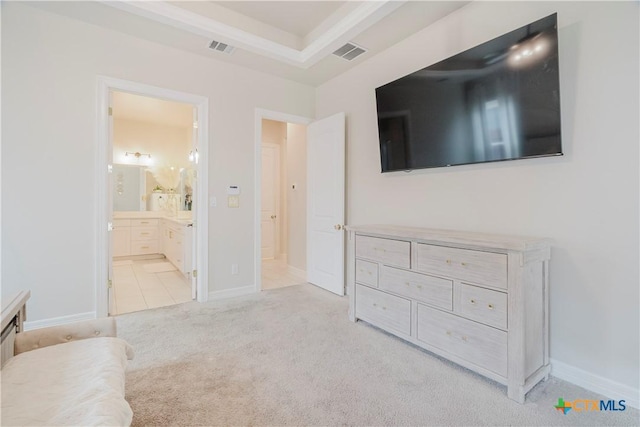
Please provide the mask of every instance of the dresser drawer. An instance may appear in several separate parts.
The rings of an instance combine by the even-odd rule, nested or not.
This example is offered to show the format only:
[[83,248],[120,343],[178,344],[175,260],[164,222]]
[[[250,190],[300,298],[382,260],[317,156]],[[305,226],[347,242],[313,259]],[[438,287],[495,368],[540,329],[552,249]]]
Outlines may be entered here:
[[362,260],[356,260],[355,267],[356,265],[356,282],[370,285],[376,287],[378,286],[378,264]]
[[360,285],[356,285],[355,292],[355,303],[356,317],[361,319],[381,328],[410,336],[411,301]]
[[131,242],[131,255],[138,255],[153,254],[158,253],[158,245],[157,241],[137,241]]
[[356,257],[368,259],[374,261],[380,262],[387,265],[392,265],[405,268],[410,268],[410,242],[356,235]]
[[449,310],[452,310],[452,302],[453,282],[449,280],[427,275],[406,271],[391,267],[383,266],[381,270],[379,285],[380,288],[406,297]]
[[157,240],[158,236],[158,231],[157,227],[131,227],[131,238],[133,241],[140,240]]
[[482,288],[475,286],[464,284],[460,284],[460,294],[456,304],[456,312],[470,319],[492,326],[503,329],[507,329],[507,294],[502,292]]
[[155,219],[131,219],[131,226],[137,227],[140,226],[144,227],[147,226],[157,226],[159,222],[159,220],[154,218]]
[[501,376],[507,376],[507,333],[463,318],[418,304],[417,340],[441,349],[481,367],[489,370]]
[[452,248],[423,244],[417,244],[417,263],[416,270],[423,272],[459,279],[488,286],[507,289],[507,258],[506,254],[500,254],[471,250]]

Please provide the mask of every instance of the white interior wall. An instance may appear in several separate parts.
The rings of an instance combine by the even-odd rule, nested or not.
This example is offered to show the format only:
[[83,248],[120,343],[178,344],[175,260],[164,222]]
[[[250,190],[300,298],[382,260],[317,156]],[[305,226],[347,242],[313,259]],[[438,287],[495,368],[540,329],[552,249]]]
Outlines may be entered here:
[[[2,297],[21,289],[31,289],[32,295],[29,304],[29,321],[86,316],[95,313],[96,247],[96,199],[106,195],[96,194],[96,76],[104,75],[209,97],[209,191],[220,202],[209,210],[209,297],[235,290],[254,288],[254,130],[255,108],[260,107],[306,117],[314,117],[314,88],[215,60],[184,52],[40,10],[20,2],[3,2],[2,7],[2,104],[11,108],[2,108],[2,230]],[[240,208],[226,207],[226,190],[229,185],[241,186]],[[239,274],[231,275],[231,264],[239,264]],[[7,185],[7,178],[21,176]]]
[[[137,164],[135,159],[131,156],[125,157],[125,152],[138,152],[151,154],[149,166],[171,166],[179,168],[187,168],[191,166],[188,157],[191,147],[191,130],[189,126],[171,126],[134,120],[115,118],[113,122],[113,135],[114,163],[131,164]],[[139,163],[147,164],[143,158]]]
[[[638,209],[639,189],[638,158],[639,76],[638,7],[637,2],[534,2],[530,3],[474,2],[319,87],[316,93],[317,118],[345,110],[348,133],[347,224],[384,223],[547,237],[554,239],[551,266],[551,358],[613,382],[638,390],[639,370],[639,244]],[[375,96],[375,88],[557,11],[558,15],[563,144],[565,156],[385,174],[380,173]]]
[[307,200],[307,161],[306,136],[307,126],[297,124],[287,123],[287,150],[286,154],[287,174],[287,180],[286,191],[288,203],[288,264],[299,270],[306,271],[306,246]]

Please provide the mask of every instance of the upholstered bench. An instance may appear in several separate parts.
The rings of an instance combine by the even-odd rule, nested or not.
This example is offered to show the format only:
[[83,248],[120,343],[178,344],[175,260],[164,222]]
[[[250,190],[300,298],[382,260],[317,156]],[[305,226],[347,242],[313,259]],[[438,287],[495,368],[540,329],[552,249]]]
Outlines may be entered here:
[[[113,318],[100,319],[22,332],[25,308],[23,303],[22,307],[2,311],[3,363],[1,374],[1,425],[80,425],[84,426],[107,425],[131,425],[132,411],[124,396],[126,360],[133,358],[133,351],[125,341],[116,337],[116,324]],[[6,322],[5,315],[13,318]],[[10,346],[13,340],[13,356]]]

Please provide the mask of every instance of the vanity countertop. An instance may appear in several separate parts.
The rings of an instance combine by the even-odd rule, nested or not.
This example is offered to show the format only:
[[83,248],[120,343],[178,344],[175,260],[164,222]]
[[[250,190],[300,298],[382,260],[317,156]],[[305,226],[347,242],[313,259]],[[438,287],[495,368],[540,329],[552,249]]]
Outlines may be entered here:
[[190,211],[178,212],[178,216],[169,216],[165,213],[161,211],[113,211],[113,219],[162,219],[170,221],[180,225],[188,225],[193,224]]
[[180,225],[192,225],[194,220],[190,219],[185,219],[178,217],[163,216],[159,218],[176,223]]

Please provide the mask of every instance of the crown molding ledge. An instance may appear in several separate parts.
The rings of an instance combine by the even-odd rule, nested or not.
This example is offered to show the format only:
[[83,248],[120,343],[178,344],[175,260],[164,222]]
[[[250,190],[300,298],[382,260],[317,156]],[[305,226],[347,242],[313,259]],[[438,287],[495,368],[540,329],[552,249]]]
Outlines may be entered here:
[[387,1],[365,2],[312,41],[300,52],[300,60],[304,68],[308,68],[349,41],[353,38],[385,17],[403,5],[407,1]]
[[405,1],[387,1],[365,2],[317,37],[301,50],[295,49],[206,17],[163,1],[123,1],[100,1],[104,4],[157,22],[169,25],[188,32],[212,39],[301,68],[306,69],[313,65],[342,45],[404,4]]

